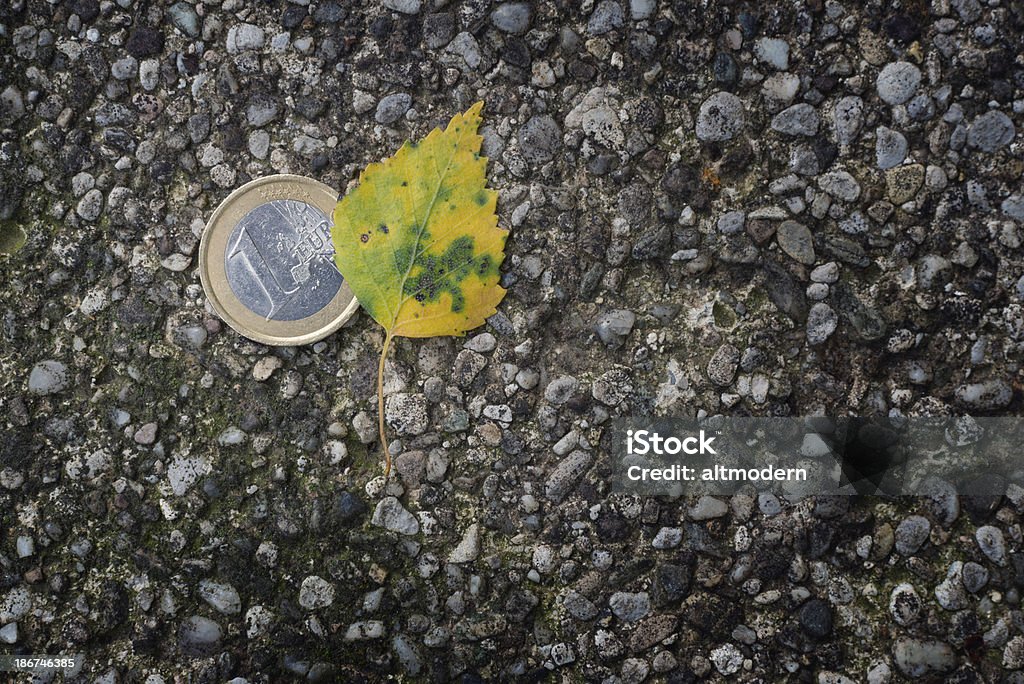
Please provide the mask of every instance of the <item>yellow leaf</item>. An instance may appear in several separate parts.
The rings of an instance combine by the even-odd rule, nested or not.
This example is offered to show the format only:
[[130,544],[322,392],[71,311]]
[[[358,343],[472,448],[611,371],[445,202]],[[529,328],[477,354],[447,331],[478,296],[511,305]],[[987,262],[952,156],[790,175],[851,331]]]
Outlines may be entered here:
[[386,330],[378,376],[378,404],[381,439],[389,473],[390,464],[384,432],[382,384],[384,359],[393,336],[424,337],[461,334],[482,324],[494,311],[506,292],[498,285],[507,231],[497,228],[496,193],[486,187],[486,158],[479,154],[482,138],[477,132],[483,103],[479,101],[465,113],[454,116],[444,131],[435,129],[418,143],[406,142],[393,157],[370,165],[361,173],[358,186],[337,203],[332,230],[337,266],[364,309]]

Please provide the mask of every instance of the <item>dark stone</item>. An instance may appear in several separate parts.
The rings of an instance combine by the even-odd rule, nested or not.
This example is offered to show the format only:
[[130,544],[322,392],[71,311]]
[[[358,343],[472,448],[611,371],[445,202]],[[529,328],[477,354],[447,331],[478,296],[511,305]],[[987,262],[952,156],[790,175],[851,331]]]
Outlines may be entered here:
[[740,623],[743,617],[743,610],[738,603],[711,593],[703,592],[692,593],[682,604],[682,616],[685,621],[699,631],[704,638],[724,639],[728,637],[736,625]]
[[100,6],[98,0],[75,0],[71,6],[73,13],[78,15],[83,23],[90,23],[98,17],[100,13]]
[[146,26],[138,26],[131,34],[125,44],[125,48],[128,53],[137,59],[141,59],[160,54],[164,47],[164,36],[161,32],[154,28]]
[[746,231],[756,244],[760,245],[765,243],[771,239],[775,232],[776,228],[776,222],[765,219],[752,219],[746,222]]
[[813,149],[819,165],[819,170],[822,174],[829,169],[835,161],[838,155],[838,146],[823,135],[819,135],[814,141]]
[[641,260],[653,259],[662,256],[671,239],[671,233],[668,228],[664,226],[660,226],[644,233],[635,243],[632,250],[632,255],[634,259]]
[[280,21],[283,28],[290,30],[299,26],[307,15],[307,8],[299,5],[288,4],[282,13]]
[[668,170],[662,180],[662,187],[669,195],[671,199],[679,204],[689,204],[697,211],[706,209],[710,205],[711,197],[706,184],[701,181],[700,171],[694,166],[680,164],[672,167]]
[[808,557],[813,559],[820,558],[831,549],[835,535],[835,529],[831,524],[823,521],[818,521],[811,526],[807,537],[807,544],[806,553]]
[[201,142],[209,135],[211,122],[209,115],[204,113],[199,113],[191,116],[188,121],[187,126],[190,138],[195,145]]
[[630,533],[628,522],[624,517],[617,513],[612,512],[599,517],[597,523],[597,531],[599,539],[604,543],[615,542],[622,541],[628,537]]
[[521,38],[510,37],[505,40],[505,48],[502,54],[503,59],[510,65],[524,69],[529,68],[531,63],[531,57],[528,46]]
[[808,308],[803,289],[791,274],[781,266],[772,261],[766,261],[763,268],[765,279],[765,288],[769,298],[779,310],[798,322],[806,321]]
[[456,31],[456,24],[454,15],[450,13],[433,13],[425,16],[422,32],[424,43],[428,49],[437,49],[445,46],[454,38]]
[[849,239],[836,236],[824,236],[820,241],[819,247],[821,251],[841,262],[862,268],[869,266],[872,262],[865,253],[861,245]]
[[321,116],[326,107],[327,103],[324,99],[311,95],[298,97],[295,106],[295,110],[301,115],[310,121],[314,121]]
[[332,512],[335,519],[342,524],[346,524],[354,521],[363,515],[367,509],[365,504],[358,497],[347,491],[342,491],[335,499]]
[[715,55],[712,66],[714,77],[717,82],[723,85],[731,85],[736,82],[738,74],[738,69],[735,61],[728,53],[720,52]]
[[831,634],[833,627],[833,617],[831,608],[826,601],[816,598],[812,598],[803,605],[799,612],[799,624],[806,634],[816,639],[825,639]]
[[688,590],[691,582],[691,570],[687,566],[665,563],[657,566],[655,570],[655,576],[653,586],[653,598],[656,606],[662,606],[674,604],[683,598]]
[[314,21],[318,24],[335,24],[341,21],[346,15],[345,11],[337,2],[327,2],[316,7],[313,14]]
[[152,327],[157,319],[157,313],[154,308],[137,295],[130,295],[122,301],[117,310],[116,314],[118,321],[127,326],[144,329]]
[[887,327],[885,322],[877,310],[861,302],[848,283],[841,281],[832,286],[833,300],[834,306],[842,318],[853,327],[857,334],[865,341],[872,341],[880,339],[886,334]]
[[650,217],[652,202],[651,191],[647,186],[639,183],[632,183],[623,189],[619,194],[617,206],[621,215],[635,228],[644,227]]
[[791,563],[791,555],[784,549],[774,545],[762,544],[756,548],[754,552],[755,561],[754,571],[758,578],[766,582],[784,577],[788,571]]
[[918,23],[907,14],[897,13],[887,18],[883,23],[883,29],[887,36],[899,43],[905,44],[909,44],[919,39],[921,35],[921,29]]
[[122,624],[128,619],[129,603],[127,590],[121,583],[111,580],[105,582],[93,607],[93,611],[97,633],[104,635]]
[[982,523],[990,518],[995,512],[1002,500],[1005,489],[1005,479],[997,473],[985,473],[966,484],[961,497],[961,506],[970,516],[975,523]]

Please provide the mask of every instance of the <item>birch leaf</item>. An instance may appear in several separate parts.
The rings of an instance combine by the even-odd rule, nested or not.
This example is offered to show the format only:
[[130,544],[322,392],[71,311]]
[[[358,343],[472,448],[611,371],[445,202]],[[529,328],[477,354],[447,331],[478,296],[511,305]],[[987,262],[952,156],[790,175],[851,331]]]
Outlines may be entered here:
[[392,338],[460,335],[483,324],[486,318],[495,312],[506,291],[498,285],[507,231],[499,228],[495,211],[497,194],[486,187],[486,158],[479,154],[482,138],[477,132],[483,103],[479,101],[466,112],[453,117],[445,130],[435,129],[419,142],[406,142],[391,158],[365,167],[355,188],[339,201],[334,211],[332,231],[337,266],[364,309],[386,330],[378,374],[378,405],[381,442],[385,450],[386,476],[391,470],[385,434],[382,385],[384,361]]

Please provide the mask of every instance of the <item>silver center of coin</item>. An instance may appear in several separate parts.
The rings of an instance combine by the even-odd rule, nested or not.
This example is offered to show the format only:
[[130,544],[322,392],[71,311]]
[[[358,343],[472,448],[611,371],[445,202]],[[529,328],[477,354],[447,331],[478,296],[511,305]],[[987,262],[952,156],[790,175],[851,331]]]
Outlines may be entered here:
[[318,312],[330,303],[343,283],[343,278],[336,268],[330,234],[330,223],[326,215],[314,206],[297,200],[284,199],[266,202],[249,211],[235,226],[229,238],[224,258],[227,279],[233,293],[248,309],[268,320],[291,321],[306,318]]

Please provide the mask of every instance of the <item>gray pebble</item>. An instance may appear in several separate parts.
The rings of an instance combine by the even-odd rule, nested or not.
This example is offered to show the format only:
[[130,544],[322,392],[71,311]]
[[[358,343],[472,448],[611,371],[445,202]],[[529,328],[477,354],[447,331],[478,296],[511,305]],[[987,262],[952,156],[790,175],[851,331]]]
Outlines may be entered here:
[[590,15],[587,25],[587,33],[592,36],[602,35],[622,27],[624,23],[624,13],[621,4],[615,0],[601,0]]
[[995,152],[1011,142],[1015,135],[1015,127],[1012,120],[1002,112],[993,110],[976,117],[970,125],[967,134],[967,145],[979,149],[985,152]]
[[876,132],[876,163],[879,168],[884,170],[899,166],[907,156],[908,146],[906,138],[900,133],[884,126],[879,126]]
[[152,445],[155,441],[158,429],[158,424],[155,422],[148,422],[140,427],[135,433],[133,438],[136,443],[142,445]]
[[561,460],[551,472],[545,484],[545,496],[550,500],[557,503],[563,500],[579,479],[591,465],[593,458],[590,453],[582,450],[575,450],[567,457]]
[[236,589],[231,584],[215,582],[210,580],[203,580],[199,583],[198,592],[199,597],[218,612],[227,615],[237,614],[241,612],[241,599]]
[[553,118],[546,115],[534,115],[520,129],[518,134],[519,150],[528,163],[545,163],[552,160],[562,145],[562,131]]
[[775,38],[763,37],[757,40],[754,46],[754,53],[758,60],[767,64],[779,71],[784,71],[788,69],[789,61],[789,44],[784,40]]
[[562,604],[566,611],[574,618],[578,620],[584,621],[592,619],[598,614],[599,609],[592,601],[582,594],[576,591],[569,591],[563,600]]
[[596,320],[595,329],[602,342],[609,347],[618,347],[622,345],[634,326],[636,318],[635,314],[628,310],[619,309],[604,313]]
[[179,628],[178,635],[179,647],[183,654],[188,655],[206,656],[212,654],[217,648],[222,635],[221,625],[210,619],[199,615],[193,615],[185,620]]
[[259,159],[265,159],[269,153],[270,141],[269,134],[265,131],[261,130],[257,130],[250,133],[248,140],[248,148],[250,153],[255,157]]
[[734,137],[742,130],[744,123],[744,113],[742,101],[735,95],[725,92],[718,92],[711,96],[702,103],[698,115],[696,125],[696,134],[699,139],[707,141],[719,141],[728,140]]
[[731,344],[724,344],[717,349],[708,362],[707,373],[713,383],[720,386],[728,386],[733,380],[740,361],[740,351]]
[[332,583],[316,575],[312,575],[304,578],[301,584],[298,599],[300,606],[308,610],[315,610],[329,606],[335,601],[335,589]]
[[1013,389],[1007,381],[1000,379],[990,379],[984,381],[960,385],[955,389],[954,394],[957,402],[969,409],[981,410],[986,411],[1005,407],[1013,400]]
[[825,342],[836,330],[838,323],[838,315],[829,305],[823,302],[818,302],[811,307],[807,317],[806,336],[809,344],[816,345]]
[[464,348],[481,354],[490,352],[494,350],[497,343],[494,335],[488,332],[483,332],[471,338],[464,344]]
[[454,15],[450,13],[434,13],[426,16],[424,20],[423,29],[423,39],[426,46],[431,49],[436,49],[444,47],[450,43],[456,32],[456,23]]
[[683,529],[676,527],[661,527],[651,542],[652,547],[658,549],[664,549],[675,548],[681,543],[683,535]]
[[922,608],[922,602],[914,587],[908,583],[901,583],[894,588],[890,596],[889,609],[890,614],[897,623],[904,626],[912,624],[919,618]]
[[722,517],[728,513],[728,505],[720,499],[708,495],[704,495],[694,504],[687,509],[687,516],[690,520],[701,521],[718,518]]
[[811,281],[815,283],[820,283],[831,284],[837,282],[839,277],[839,268],[836,262],[829,262],[818,266],[811,271],[810,276]]
[[33,394],[46,395],[57,393],[66,388],[69,382],[69,377],[65,364],[55,360],[45,360],[36,364],[30,372],[28,382],[28,391]]
[[160,69],[160,62],[156,59],[144,59],[139,66],[139,81],[144,90],[150,91],[154,90],[159,83]]
[[861,187],[855,178],[848,172],[844,170],[839,170],[826,173],[818,177],[818,184],[821,189],[836,198],[848,202],[854,202],[859,196],[861,191]]
[[960,512],[959,499],[955,489],[950,483],[935,477],[928,477],[919,489],[919,493],[926,497],[926,501],[929,511],[942,526],[948,528],[957,518]]
[[968,24],[975,22],[980,18],[982,12],[982,8],[979,0],[951,0],[950,5],[955,9],[962,20]]
[[632,19],[638,21],[646,19],[652,15],[657,7],[657,0],[630,0],[630,14]]
[[948,569],[944,580],[935,587],[934,593],[936,600],[943,609],[950,611],[956,611],[965,608],[968,600],[962,580],[962,562],[954,561]]
[[192,5],[186,2],[177,2],[169,8],[167,12],[170,22],[179,30],[190,38],[197,38],[200,34],[200,21],[198,15]]
[[987,583],[989,578],[989,573],[986,567],[972,561],[967,561],[963,566],[961,571],[962,575],[962,581],[966,590],[972,593],[976,593],[982,590]]
[[227,36],[227,49],[230,54],[235,54],[249,50],[259,50],[264,46],[265,40],[265,34],[262,28],[252,24],[245,23],[230,27]]
[[922,516],[912,515],[902,520],[895,530],[895,548],[901,555],[909,556],[917,552],[928,538],[931,528],[929,520]]
[[989,525],[978,527],[975,533],[975,538],[980,549],[988,559],[997,565],[1005,565],[1007,552],[1005,540],[1002,532],[999,528]]
[[371,519],[371,524],[405,535],[414,535],[418,533],[420,527],[417,518],[411,513],[393,496],[385,496],[377,505]]
[[382,0],[383,5],[389,9],[403,14],[412,15],[419,13],[422,4],[421,0]]
[[530,5],[525,2],[505,2],[497,6],[490,14],[490,22],[498,29],[506,33],[517,35],[525,33],[529,28],[532,17],[532,11]]
[[894,662],[898,670],[908,677],[919,678],[928,675],[941,675],[952,671],[957,666],[957,657],[951,646],[942,641],[919,639],[911,637],[900,637],[895,642],[893,652]]
[[1019,221],[1024,221],[1024,197],[1020,194],[1015,194],[1009,196],[1004,199],[1000,206],[1001,211],[1007,215]]
[[744,211],[728,211],[720,217],[717,224],[718,231],[723,234],[735,234],[741,232],[743,229],[746,215]]
[[880,72],[876,82],[876,87],[880,98],[885,102],[891,105],[902,104],[910,99],[920,84],[922,76],[920,71],[914,64],[902,61],[887,64]]
[[632,593],[619,591],[613,594],[609,600],[609,606],[616,617],[624,622],[634,622],[647,615],[650,610],[650,603],[649,596],[646,592]]
[[815,253],[812,234],[805,225],[791,220],[786,220],[781,223],[777,230],[776,237],[779,246],[785,253],[798,262],[809,265],[815,262]]
[[246,119],[250,126],[257,127],[261,127],[273,120],[277,115],[279,110],[277,102],[271,96],[264,94],[257,94],[250,98],[246,108]]
[[859,135],[863,122],[863,100],[857,96],[847,96],[842,98],[837,102],[833,111],[833,128],[838,142],[843,145],[847,145],[853,143]]
[[396,393],[387,397],[385,412],[386,422],[400,435],[420,435],[428,429],[429,422],[426,397],[422,394]]
[[90,221],[94,221],[101,215],[103,207],[103,193],[98,189],[95,188],[90,190],[81,198],[76,207],[76,212],[83,220]]
[[136,75],[138,67],[138,61],[133,57],[127,56],[113,62],[111,66],[111,74],[114,79],[122,81],[132,79]]
[[389,125],[399,120],[410,109],[412,102],[412,98],[410,94],[406,93],[396,93],[384,97],[378,102],[375,115],[375,120],[379,123],[385,125]]
[[556,405],[562,405],[575,393],[579,386],[579,382],[575,377],[564,375],[556,378],[547,384],[544,393],[545,399],[549,402]]
[[476,522],[468,526],[459,544],[451,552],[448,559],[450,563],[464,563],[474,561],[479,555],[481,550],[480,527]]

